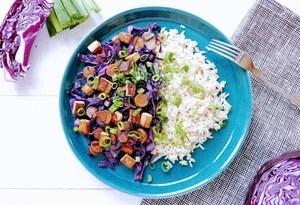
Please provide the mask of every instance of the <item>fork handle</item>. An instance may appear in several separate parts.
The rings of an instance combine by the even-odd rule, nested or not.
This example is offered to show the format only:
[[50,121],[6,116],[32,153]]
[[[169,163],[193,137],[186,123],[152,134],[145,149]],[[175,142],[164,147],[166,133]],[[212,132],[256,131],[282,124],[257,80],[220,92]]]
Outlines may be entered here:
[[285,97],[290,100],[291,100],[291,102],[299,108],[300,108],[300,99],[295,97],[292,95],[288,93],[276,85],[274,84],[263,75],[258,69],[253,66],[252,70],[251,70],[255,76],[259,78],[272,88],[283,95]]

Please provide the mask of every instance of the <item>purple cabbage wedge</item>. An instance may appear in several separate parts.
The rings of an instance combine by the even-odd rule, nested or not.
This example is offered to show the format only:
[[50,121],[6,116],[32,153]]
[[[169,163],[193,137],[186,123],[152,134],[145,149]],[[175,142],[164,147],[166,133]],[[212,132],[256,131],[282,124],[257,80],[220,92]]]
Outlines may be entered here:
[[296,151],[292,151],[284,154],[276,158],[265,163],[260,169],[255,177],[251,186],[248,193],[246,200],[245,205],[277,204],[292,205],[300,205],[300,150]]
[[11,7],[4,19],[0,28],[0,67],[4,69],[5,73],[5,80],[11,82],[17,82],[19,77],[24,78],[27,70],[31,67],[28,63],[30,52],[33,44],[40,30],[46,22],[46,20],[49,15],[53,5],[53,0],[16,0]]

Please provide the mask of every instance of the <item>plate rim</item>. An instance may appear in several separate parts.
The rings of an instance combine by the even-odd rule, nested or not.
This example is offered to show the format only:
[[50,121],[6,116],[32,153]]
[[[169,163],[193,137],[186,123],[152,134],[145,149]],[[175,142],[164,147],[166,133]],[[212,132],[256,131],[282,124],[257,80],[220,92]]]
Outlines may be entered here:
[[188,16],[192,16],[207,24],[213,29],[222,34],[227,43],[231,43],[231,42],[226,35],[213,25],[201,17],[189,12],[175,8],[162,6],[151,6],[147,7],[139,7],[123,11],[112,16],[98,25],[81,39],[76,48],[68,60],[65,70],[61,79],[61,83],[59,93],[59,107],[60,119],[61,123],[64,133],[66,139],[73,153],[79,161],[92,175],[105,184],[121,192],[140,197],[153,198],[164,198],[178,196],[189,193],[198,189],[213,181],[213,180],[229,167],[232,162],[237,156],[241,149],[247,137],[249,131],[250,125],[252,119],[253,105],[252,86],[248,72],[245,73],[247,82],[246,83],[248,89],[250,94],[248,97],[250,108],[246,121],[243,127],[243,133],[235,148],[233,152],[228,159],[222,164],[223,166],[212,174],[205,182],[195,183],[193,186],[173,192],[169,192],[164,194],[155,194],[131,191],[124,188],[116,185],[103,177],[100,179],[94,168],[90,168],[85,160],[81,156],[77,151],[71,139],[67,135],[67,131],[66,127],[63,122],[63,112],[62,108],[63,100],[63,95],[65,95],[65,91],[64,89],[68,70],[67,68],[71,66],[73,58],[77,56],[79,48],[79,45],[88,40],[89,36],[93,35],[101,26],[106,24],[120,17],[130,13],[151,10],[167,10],[171,12],[178,12]]

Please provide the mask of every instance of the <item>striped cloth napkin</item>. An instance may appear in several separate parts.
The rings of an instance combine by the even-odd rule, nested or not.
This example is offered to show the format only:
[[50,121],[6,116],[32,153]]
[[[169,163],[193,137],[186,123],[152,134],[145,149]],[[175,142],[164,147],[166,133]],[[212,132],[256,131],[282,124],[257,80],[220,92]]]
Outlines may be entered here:
[[[258,170],[263,163],[285,152],[292,150],[300,149],[300,110],[286,99],[273,90],[260,80],[250,74],[253,92],[253,115],[252,120],[247,138],[239,154],[229,167],[219,176],[215,180],[201,188],[193,192],[178,197],[158,199],[143,199],[141,205],[235,205],[244,204],[246,194],[250,183]],[[241,22],[231,39],[234,44],[247,52],[253,57],[256,67],[261,70],[264,75],[273,82],[282,88],[295,96],[300,97],[300,17],[284,6],[273,0],[257,0]]]

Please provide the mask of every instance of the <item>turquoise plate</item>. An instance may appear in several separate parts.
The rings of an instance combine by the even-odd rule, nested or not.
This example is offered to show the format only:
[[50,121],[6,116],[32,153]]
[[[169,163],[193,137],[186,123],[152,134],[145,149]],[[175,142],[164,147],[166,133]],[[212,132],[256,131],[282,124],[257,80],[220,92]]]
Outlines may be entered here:
[[[199,49],[206,51],[205,46],[209,43],[211,39],[218,39],[226,42],[230,42],[219,30],[204,20],[192,14],[179,10],[162,7],[148,7],[146,8],[139,8],[123,12],[111,18],[100,25],[85,38],[78,46],[71,58],[64,74],[60,91],[60,114],[63,127],[68,142],[77,158],[93,175],[106,184],[116,189],[136,196],[153,198],[177,196],[198,189],[211,181],[227,168],[239,151],[246,137],[248,129],[250,124],[252,111],[252,101],[251,88],[248,73],[233,63],[211,52],[206,53],[206,57],[217,66],[220,79],[227,81],[226,85],[225,92],[229,93],[228,101],[232,106],[227,125],[218,132],[213,133],[214,138],[207,141],[204,145],[205,151],[198,149],[192,154],[196,161],[193,167],[184,167],[177,164],[167,173],[163,172],[160,167],[161,160],[156,165],[155,171],[147,168],[144,174],[144,178],[142,182],[134,182],[134,169],[129,169],[124,166],[117,166],[115,171],[105,168],[98,168],[97,164],[103,156],[91,157],[87,154],[88,146],[87,139],[79,134],[73,131],[73,119],[69,105],[69,97],[66,93],[70,88],[75,79],[76,73],[82,70],[85,65],[76,58],[78,53],[88,53],[87,46],[96,39],[105,42],[109,40],[121,31],[126,31],[127,26],[133,24],[137,26],[143,27],[150,23],[157,22],[160,26],[169,29],[175,28],[182,32],[181,24],[185,26],[186,37],[197,41]],[[153,180],[152,184],[147,183],[147,175],[152,174]]]

